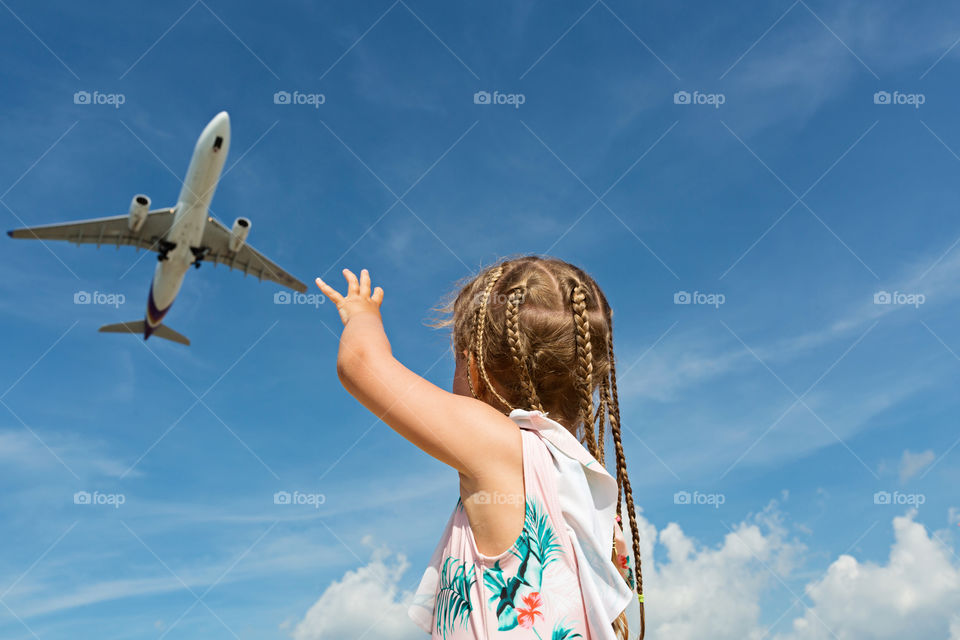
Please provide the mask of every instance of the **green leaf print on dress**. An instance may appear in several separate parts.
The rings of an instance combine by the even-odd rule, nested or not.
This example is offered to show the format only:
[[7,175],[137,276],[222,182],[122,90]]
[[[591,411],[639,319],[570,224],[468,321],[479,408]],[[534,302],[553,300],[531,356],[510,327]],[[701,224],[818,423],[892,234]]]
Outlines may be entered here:
[[519,557],[521,561],[516,574],[511,577],[505,577],[499,561],[495,563],[493,568],[484,571],[484,583],[491,592],[490,603],[496,603],[496,613],[498,620],[498,629],[504,631],[514,628],[518,623],[515,602],[521,586],[530,586],[525,577],[526,572],[531,553],[529,542],[524,532],[520,536],[514,546],[513,555]]
[[505,576],[498,560],[492,568],[484,570],[484,583],[491,592],[490,603],[494,604],[500,631],[510,630],[518,626],[517,601],[520,596],[541,592],[543,585],[543,574],[546,567],[562,553],[562,548],[552,527],[547,513],[535,499],[531,498],[526,501],[524,527],[510,553],[521,561],[514,576]]
[[528,534],[530,546],[539,566],[538,586],[542,588],[543,573],[546,567],[562,553],[562,548],[550,523],[548,515],[537,502],[532,499],[527,501],[524,528],[524,532]]
[[568,628],[558,623],[554,628],[551,636],[551,640],[572,640],[575,638],[582,638],[582,635],[573,631],[573,629]]
[[465,628],[472,609],[470,601],[470,590],[476,582],[474,567],[470,567],[468,572],[464,562],[455,558],[447,557],[442,567],[436,603],[437,608],[436,617],[437,630],[445,639],[447,631],[451,631],[458,622]]

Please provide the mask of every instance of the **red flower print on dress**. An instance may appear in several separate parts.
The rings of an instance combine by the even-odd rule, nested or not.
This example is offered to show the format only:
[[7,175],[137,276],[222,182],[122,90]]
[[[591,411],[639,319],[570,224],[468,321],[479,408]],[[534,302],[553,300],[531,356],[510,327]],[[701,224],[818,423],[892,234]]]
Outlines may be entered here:
[[540,609],[543,604],[542,599],[539,592],[534,592],[522,598],[524,604],[527,608],[517,608],[518,623],[522,627],[528,629],[533,627],[536,616],[544,617]]
[[626,569],[628,565],[628,557],[625,555],[618,555],[618,557],[619,563],[621,568]]

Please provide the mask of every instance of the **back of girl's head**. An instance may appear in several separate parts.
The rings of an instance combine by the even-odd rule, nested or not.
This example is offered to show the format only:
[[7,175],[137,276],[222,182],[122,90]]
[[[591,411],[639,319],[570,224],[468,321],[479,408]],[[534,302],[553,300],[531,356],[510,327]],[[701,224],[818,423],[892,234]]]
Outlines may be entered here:
[[[466,373],[473,395],[506,413],[516,408],[544,411],[572,432],[603,465],[607,423],[616,454],[616,477],[621,496],[625,499],[632,533],[636,575],[634,582],[643,609],[638,529],[622,445],[612,330],[612,311],[599,285],[584,270],[556,258],[525,256],[500,261],[465,281],[453,299],[441,309],[447,315],[432,326],[452,328],[452,345],[458,360],[466,352],[477,368],[480,388],[474,388],[473,375]],[[617,628],[622,638],[627,633],[623,618]],[[618,499],[617,516],[621,516],[621,503]],[[641,638],[644,630],[641,614]]]
[[558,259],[527,256],[501,262],[485,269],[466,283],[448,307],[449,318],[438,326],[451,326],[454,351],[459,358],[465,352],[472,354],[477,367],[482,362],[481,383],[491,404],[504,411],[516,408],[544,410],[580,437],[593,425],[585,422],[590,398],[610,371],[606,339],[610,331],[610,310],[605,298],[593,279],[579,268]]

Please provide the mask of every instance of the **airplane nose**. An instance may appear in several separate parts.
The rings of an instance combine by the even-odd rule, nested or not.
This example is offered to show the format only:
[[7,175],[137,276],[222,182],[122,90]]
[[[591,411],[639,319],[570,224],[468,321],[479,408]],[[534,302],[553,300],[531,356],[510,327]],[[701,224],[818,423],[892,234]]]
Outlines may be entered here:
[[197,149],[208,149],[212,148],[214,153],[218,152],[229,144],[230,134],[230,120],[227,111],[221,111],[212,118],[205,128],[197,143]]
[[221,131],[229,132],[230,128],[230,119],[228,113],[225,111],[220,111],[214,118],[214,124],[217,129]]

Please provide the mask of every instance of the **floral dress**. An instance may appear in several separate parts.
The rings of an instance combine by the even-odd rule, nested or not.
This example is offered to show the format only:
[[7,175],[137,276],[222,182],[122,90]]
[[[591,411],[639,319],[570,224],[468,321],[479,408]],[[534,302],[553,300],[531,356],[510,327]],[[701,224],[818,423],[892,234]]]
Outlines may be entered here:
[[[563,515],[571,510],[570,499],[576,492],[559,490],[558,459],[564,455],[533,426],[546,427],[562,440],[557,428],[570,435],[562,426],[539,413],[516,410],[510,415],[521,425],[525,499],[525,517],[522,531],[510,549],[493,557],[480,553],[463,504],[459,499],[410,608],[410,616],[435,639],[452,640],[487,638],[522,638],[540,640],[598,639],[612,637],[609,623],[632,597],[624,578],[610,560],[612,535],[601,541],[594,541],[584,527],[571,527]],[[582,452],[576,467],[592,464],[594,471],[609,476],[572,436],[568,436]],[[607,577],[597,581],[584,565],[597,564]],[[593,498],[589,500],[591,525],[596,516]],[[589,597],[602,598],[606,604],[598,606]],[[609,586],[594,584],[614,581],[620,583]],[[530,424],[530,418],[540,418],[539,425]],[[584,590],[584,578],[592,584]],[[599,527],[613,534],[612,527]],[[614,613],[601,610],[613,606]]]

